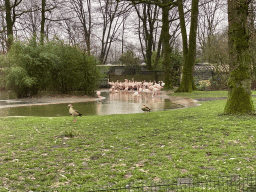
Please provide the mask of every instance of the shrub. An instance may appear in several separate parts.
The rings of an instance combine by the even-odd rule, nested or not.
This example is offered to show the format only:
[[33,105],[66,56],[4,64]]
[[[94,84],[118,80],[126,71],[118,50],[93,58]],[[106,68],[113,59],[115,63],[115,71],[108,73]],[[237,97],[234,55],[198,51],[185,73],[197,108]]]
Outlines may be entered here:
[[6,81],[6,70],[2,68],[0,68],[0,90],[4,90],[5,89]]
[[210,82],[211,84],[209,88],[211,89],[209,90],[226,90],[228,88],[227,84],[229,75],[228,77],[228,75],[224,75],[219,73],[217,73],[213,76],[214,77],[210,79]]
[[94,91],[97,87],[97,81],[99,78],[99,71],[97,67],[97,61],[94,56],[89,56],[79,49],[79,48],[68,45],[60,41],[53,41],[48,45],[51,53],[54,53],[54,56],[50,56],[53,60],[52,64],[50,68],[50,73],[51,79],[55,79],[52,85],[54,89],[61,91],[63,93],[67,93],[71,91],[84,91],[86,95],[93,95]]
[[26,71],[27,76],[35,80],[36,83],[31,87],[30,88],[30,93],[31,95],[35,95],[37,94],[39,90],[44,89],[49,85],[49,81],[48,74],[49,64],[45,62],[43,62],[43,57],[42,52],[43,54],[44,47],[38,45],[35,38],[32,38],[28,43],[28,44],[18,41],[13,44],[9,54],[8,53],[8,57],[10,61],[12,66],[18,66],[22,68]]
[[[33,95],[37,94],[39,90],[44,90],[59,91],[62,93],[68,93],[72,91],[84,91],[88,95],[92,95],[97,87],[97,81],[99,77],[99,73],[96,67],[97,61],[93,56],[88,56],[80,49],[76,47],[65,44],[63,41],[55,40],[49,42],[43,45],[38,45],[36,39],[32,38],[27,44],[18,41],[13,44],[8,56],[8,59],[12,67],[8,73],[8,82],[9,88],[13,89],[20,97],[25,96],[28,94]],[[22,86],[17,84],[16,79],[23,79]],[[15,70],[19,71],[16,77],[12,72]]]
[[16,67],[12,67],[8,70],[7,81],[7,87],[12,89],[16,94],[18,98],[25,96],[29,96],[31,93],[31,89],[36,83],[36,79],[29,76],[28,77],[27,71],[23,68],[18,66]]
[[199,86],[197,87],[198,91],[208,91],[209,90],[211,85],[210,80],[200,80],[199,82]]

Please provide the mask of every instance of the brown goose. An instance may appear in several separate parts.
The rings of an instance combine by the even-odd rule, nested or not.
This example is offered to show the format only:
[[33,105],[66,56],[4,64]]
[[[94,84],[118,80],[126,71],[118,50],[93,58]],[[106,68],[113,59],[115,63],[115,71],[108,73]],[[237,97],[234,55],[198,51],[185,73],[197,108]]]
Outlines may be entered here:
[[76,122],[77,116],[81,116],[80,117],[83,115],[76,110],[74,110],[72,105],[70,104],[67,106],[71,108],[69,110],[70,116],[71,114],[74,118],[73,122]]
[[150,108],[148,106],[144,105],[141,107],[142,110],[147,113],[148,112],[150,112]]

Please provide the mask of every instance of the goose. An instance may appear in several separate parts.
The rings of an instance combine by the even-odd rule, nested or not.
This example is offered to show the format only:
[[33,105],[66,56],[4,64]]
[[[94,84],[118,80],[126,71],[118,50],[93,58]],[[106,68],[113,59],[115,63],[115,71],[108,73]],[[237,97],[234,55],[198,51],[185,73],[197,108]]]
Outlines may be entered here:
[[74,118],[73,122],[76,122],[77,116],[81,116],[80,117],[83,115],[76,110],[74,110],[72,105],[70,104],[67,106],[71,108],[69,110],[70,116],[71,114]]
[[144,105],[141,107],[142,111],[143,111],[147,113],[148,112],[150,112],[150,108],[148,106]]

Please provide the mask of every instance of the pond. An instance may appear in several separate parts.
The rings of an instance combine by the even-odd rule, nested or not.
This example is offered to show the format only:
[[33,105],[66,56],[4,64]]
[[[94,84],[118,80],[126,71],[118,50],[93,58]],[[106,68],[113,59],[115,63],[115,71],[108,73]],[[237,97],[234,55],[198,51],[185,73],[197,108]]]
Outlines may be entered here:
[[[181,99],[174,99],[167,96],[162,91],[161,94],[152,97],[152,94],[144,93],[140,93],[139,96],[134,96],[134,92],[125,92],[110,93],[107,91],[102,91],[101,95],[103,98],[100,102],[98,98],[97,100],[86,102],[72,102],[72,104],[76,110],[77,110],[85,116],[92,115],[101,115],[120,114],[139,113],[143,113],[141,107],[144,103],[151,108],[151,111],[161,111],[187,107],[186,104],[182,105]],[[23,99],[13,99],[13,97],[7,96],[5,92],[5,94],[0,94],[0,116],[40,116],[47,117],[68,116],[69,114],[67,105],[69,101],[66,97],[65,103],[53,104],[50,102],[37,100]],[[195,102],[192,106],[196,106]]]

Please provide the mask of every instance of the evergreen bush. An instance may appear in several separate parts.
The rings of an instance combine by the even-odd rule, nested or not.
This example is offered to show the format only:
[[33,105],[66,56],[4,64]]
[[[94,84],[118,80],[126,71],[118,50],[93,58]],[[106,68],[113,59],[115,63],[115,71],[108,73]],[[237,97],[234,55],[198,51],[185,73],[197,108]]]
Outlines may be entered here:
[[36,83],[36,79],[29,76],[24,68],[17,66],[15,67],[11,67],[7,72],[7,81],[6,83],[8,88],[12,89],[16,94],[18,98],[26,96],[30,96],[31,90],[31,89]]
[[[18,41],[14,43],[8,55],[8,59],[12,67],[8,70],[7,77],[8,87],[14,91],[15,91],[18,97],[22,97],[28,95],[36,95],[39,90],[44,90],[55,91],[63,93],[68,93],[76,91],[83,91],[87,95],[93,95],[98,83],[99,75],[99,71],[96,67],[97,62],[95,57],[86,55],[82,50],[77,47],[71,46],[66,44],[62,41],[58,40],[49,41],[43,45],[37,44],[36,38],[32,38],[26,43]],[[17,84],[17,79],[22,80],[21,85]],[[15,70],[18,75],[13,75]]]

